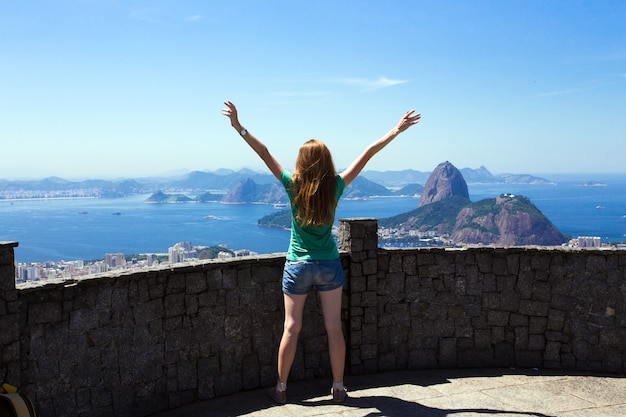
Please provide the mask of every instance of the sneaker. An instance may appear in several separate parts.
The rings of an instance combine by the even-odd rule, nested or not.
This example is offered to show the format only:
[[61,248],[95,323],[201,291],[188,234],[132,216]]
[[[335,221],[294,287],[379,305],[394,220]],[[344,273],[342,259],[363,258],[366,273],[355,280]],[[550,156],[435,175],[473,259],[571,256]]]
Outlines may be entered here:
[[348,397],[347,393],[347,389],[345,386],[344,388],[339,390],[335,390],[334,388],[331,388],[332,401],[336,403],[341,403],[345,402],[346,398]]
[[286,403],[286,391],[280,391],[275,388],[277,387],[272,387],[268,392],[269,397],[277,404],[281,405]]

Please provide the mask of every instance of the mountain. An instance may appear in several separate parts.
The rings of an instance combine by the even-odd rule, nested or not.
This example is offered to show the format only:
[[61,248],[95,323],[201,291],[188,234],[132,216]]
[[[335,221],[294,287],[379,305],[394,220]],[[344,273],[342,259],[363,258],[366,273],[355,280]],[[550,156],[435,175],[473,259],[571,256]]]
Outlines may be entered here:
[[206,192],[201,194],[197,195],[195,201],[198,202],[202,203],[209,202],[219,202],[223,198],[223,194],[215,194],[210,192]]
[[[74,181],[56,177],[33,180],[8,180],[0,179],[0,199],[78,197],[114,198],[137,194],[148,194],[156,191],[201,194],[209,190],[217,191],[218,195],[230,190],[249,177],[258,185],[277,184],[275,177],[267,172],[257,172],[246,169],[235,171],[227,169],[220,169],[212,172],[204,171],[196,171],[164,177],[148,177],[133,179],[123,179],[111,180],[93,179]],[[359,182],[354,183],[346,190],[347,198],[360,198],[389,195],[389,189],[396,189],[410,185],[415,186],[426,183],[431,173],[409,170],[396,171],[363,171],[358,178]],[[494,176],[484,166],[477,169],[464,168],[461,171],[468,182],[501,183],[550,184],[548,180],[524,174],[505,174]],[[395,190],[392,195],[416,195],[415,191],[407,193],[405,189],[402,194]]]
[[418,184],[409,184],[405,186],[398,190],[393,192],[393,195],[398,196],[418,196],[422,193],[424,188],[422,185]]
[[455,242],[461,242],[469,244],[494,244],[499,246],[558,245],[564,243],[568,240],[527,197],[504,194],[496,198],[483,200],[465,207],[458,213],[451,238]]
[[171,187],[175,189],[196,190],[219,190],[226,191],[231,189],[243,181],[249,178],[258,184],[268,184],[276,182],[274,175],[263,173],[258,173],[248,170],[235,171],[225,170],[221,170],[215,173],[200,171],[194,171],[179,179],[171,183]]
[[360,175],[370,180],[387,187],[393,188],[401,187],[413,183],[424,184],[427,180],[431,172],[424,172],[408,169],[407,170],[393,171],[378,171],[372,170],[362,171]]
[[258,220],[257,223],[260,226],[281,228],[284,229],[291,229],[291,212],[290,208],[285,210],[281,210],[271,214],[265,216]]
[[138,181],[129,179],[110,181],[105,180],[93,179],[78,181],[71,181],[56,177],[51,177],[38,180],[18,180],[12,181],[4,180],[0,180],[0,198],[43,198],[66,197],[82,197],[115,198],[122,197],[131,194],[146,192],[147,190]]
[[288,202],[288,196],[282,187],[275,181],[271,184],[258,184],[250,178],[248,178],[235,185],[229,192],[225,194],[221,201],[225,203],[267,203],[271,204]]
[[438,236],[451,234],[456,222],[456,217],[463,207],[468,205],[468,200],[462,197],[453,196],[418,208],[408,212],[399,214],[391,217],[379,219],[378,221],[379,227],[409,230],[415,230],[421,233],[426,234],[431,233]]
[[193,201],[192,199],[186,196],[179,194],[166,194],[161,191],[157,191],[157,192],[153,194],[143,202],[147,203],[151,203],[155,204],[160,203],[181,203]]
[[473,203],[469,199],[466,183],[461,172],[448,162],[439,165],[430,176],[425,186],[417,209],[410,212],[379,220],[379,225],[384,228],[408,231],[416,231],[424,235],[446,236],[456,244],[489,244],[501,246],[526,245],[559,245],[566,242],[566,238],[527,197],[503,194],[496,198],[486,199]]
[[[506,174],[493,175],[486,167],[482,166],[477,169],[466,168],[459,169],[467,183],[495,183],[518,184],[553,184],[553,182],[547,179],[526,174]],[[385,186],[392,188],[401,187],[408,184],[413,183],[425,184],[432,172],[424,172],[408,169],[410,170],[392,171],[364,171],[360,174],[373,181]]]
[[389,189],[362,176],[357,176],[348,187],[344,190],[343,198],[350,199],[364,198],[376,196],[389,196],[393,194]]
[[467,185],[460,171],[450,163],[446,162],[439,164],[431,174],[428,179],[421,194],[418,206],[419,207],[454,196],[465,198],[469,203],[469,193]]

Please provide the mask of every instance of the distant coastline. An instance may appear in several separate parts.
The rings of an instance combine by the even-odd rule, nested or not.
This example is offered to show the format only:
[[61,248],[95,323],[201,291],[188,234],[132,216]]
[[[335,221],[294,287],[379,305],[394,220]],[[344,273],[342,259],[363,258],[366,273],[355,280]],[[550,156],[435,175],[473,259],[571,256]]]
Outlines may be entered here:
[[581,182],[576,184],[577,186],[592,187],[604,187],[609,185],[606,183],[595,181],[587,181],[585,182]]

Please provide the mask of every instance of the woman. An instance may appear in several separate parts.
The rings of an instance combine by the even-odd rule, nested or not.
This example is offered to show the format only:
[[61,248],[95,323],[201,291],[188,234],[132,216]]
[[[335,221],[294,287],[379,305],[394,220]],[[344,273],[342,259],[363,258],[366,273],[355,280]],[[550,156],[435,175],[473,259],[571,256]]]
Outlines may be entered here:
[[421,116],[412,110],[405,113],[396,126],[385,135],[373,143],[341,174],[337,175],[330,152],[322,142],[314,139],[308,141],[300,148],[294,172],[290,173],[275,159],[264,144],[240,124],[235,104],[227,100],[221,113],[229,118],[232,126],[259,156],[273,174],[283,185],[290,199],[292,216],[291,236],[283,274],[282,287],[285,313],[284,328],[278,354],[278,375],[276,387],[270,390],[271,399],[280,404],[285,404],[288,376],[296,354],[298,336],[302,326],[303,311],[307,295],[314,287],[319,293],[327,333],[333,382],[331,393],[334,402],[343,402],[347,396],[343,381],[346,348],[341,321],[342,290],[345,280],[337,246],[331,232],[338,201],[344,190],[357,176],[371,158],[388,144],[399,134],[418,122]]

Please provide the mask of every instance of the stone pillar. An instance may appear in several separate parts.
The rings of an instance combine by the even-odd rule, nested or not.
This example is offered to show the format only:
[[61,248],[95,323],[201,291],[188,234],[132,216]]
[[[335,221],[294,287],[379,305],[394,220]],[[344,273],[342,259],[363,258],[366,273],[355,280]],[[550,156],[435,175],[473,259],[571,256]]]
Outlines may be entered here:
[[14,249],[18,244],[15,242],[0,242],[0,381],[16,385],[20,385],[20,349],[19,312],[18,293],[16,289],[15,278],[15,266]]
[[348,369],[351,374],[363,374],[377,371],[378,338],[377,325],[377,286],[378,264],[378,248],[377,219],[341,219],[338,237],[339,249],[349,253],[348,300],[348,330],[347,334],[348,354]]

